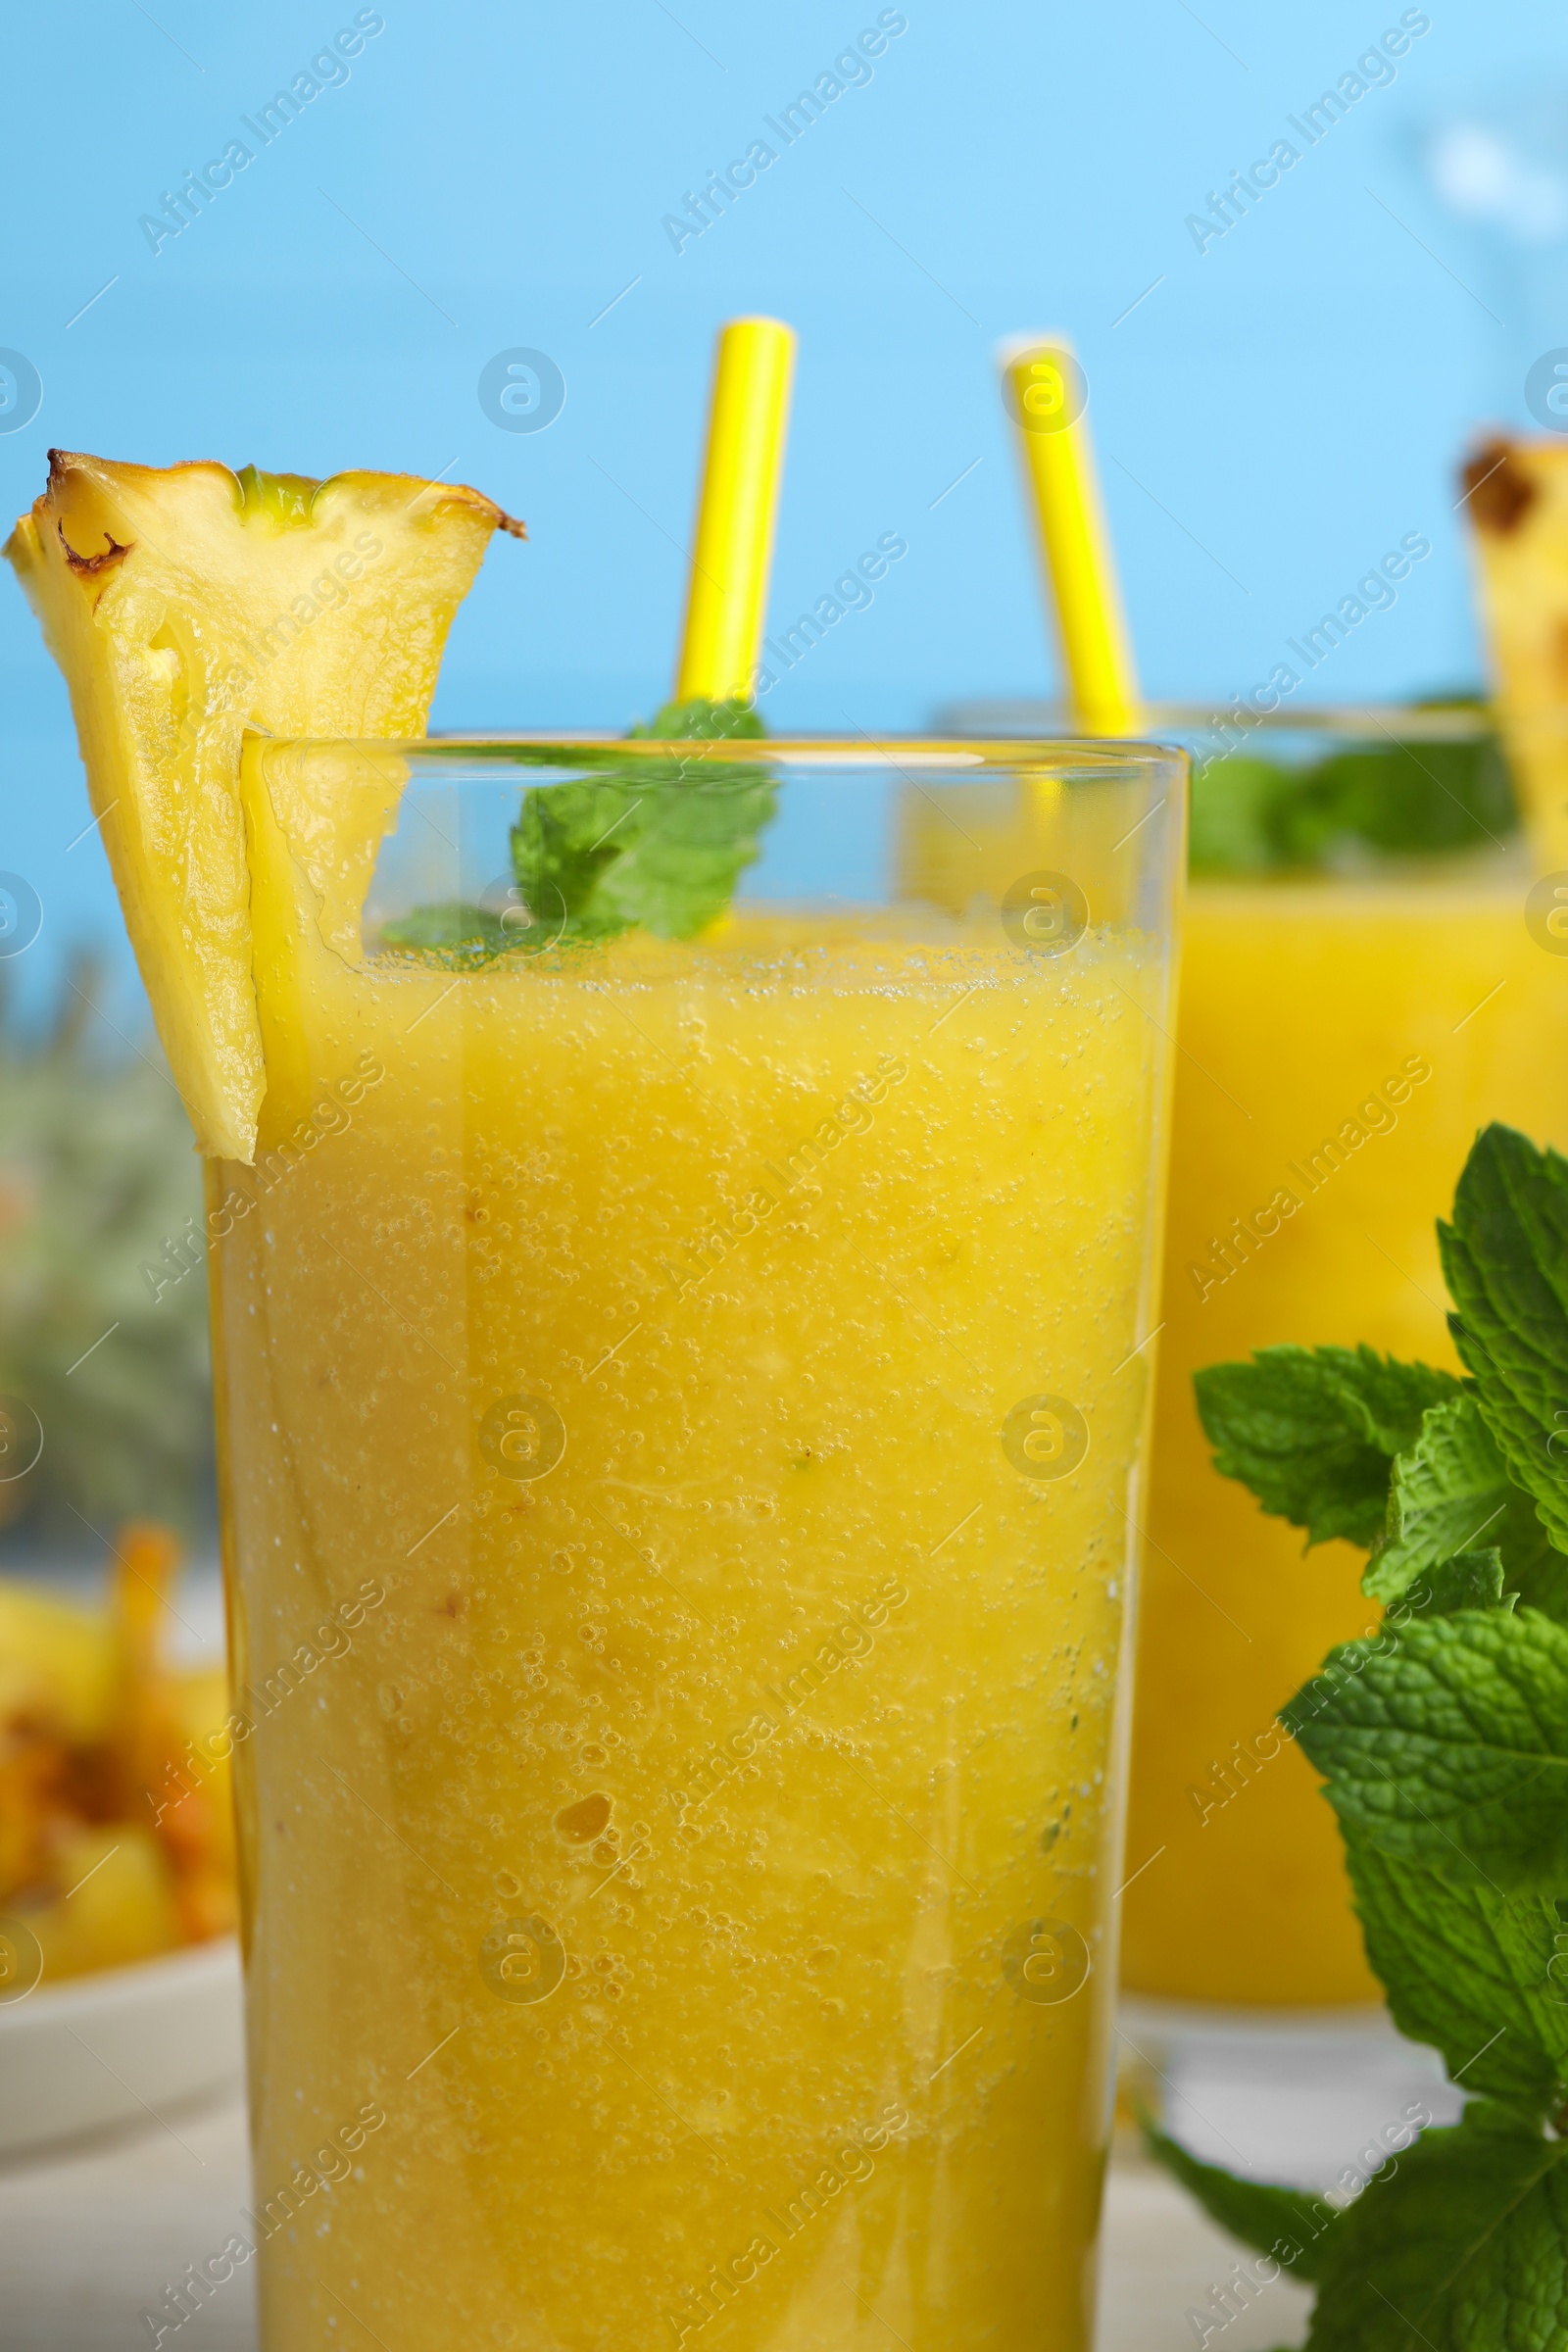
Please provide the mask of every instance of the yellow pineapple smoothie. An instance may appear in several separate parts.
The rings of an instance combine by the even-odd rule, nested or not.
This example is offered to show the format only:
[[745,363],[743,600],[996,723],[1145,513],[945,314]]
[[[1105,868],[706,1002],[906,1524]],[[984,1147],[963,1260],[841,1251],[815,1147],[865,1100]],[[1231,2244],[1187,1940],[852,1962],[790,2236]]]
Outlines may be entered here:
[[1092,2332],[1094,2241],[1106,2142],[1129,1584],[1155,1295],[1172,877],[1180,858],[1180,762],[1144,754],[1045,760],[1020,784],[1004,750],[965,754],[981,779],[932,778],[951,810],[989,791],[1027,808],[1010,837],[1028,850],[956,916],[915,890],[817,906],[789,846],[794,799],[897,788],[888,757],[745,745],[780,778],[782,877],[687,942],[644,934],[467,961],[361,945],[341,906],[345,858],[301,820],[312,762],[361,760],[368,805],[412,771],[393,846],[442,831],[459,792],[419,801],[428,758],[254,744],[246,760],[258,993],[268,1087],[255,1163],[209,1163],[264,2342],[305,2352],[368,2330],[400,2352],[466,2342],[580,2352],[670,2345],[1078,2351]]
[[1568,964],[1537,944],[1523,917],[1530,877],[1524,866],[1489,875],[1392,882],[1193,883],[1188,896],[1152,1475],[1147,1528],[1128,1851],[1129,1871],[1149,1861],[1125,1897],[1123,1982],[1145,1993],[1268,2006],[1377,2001],[1350,1903],[1336,1825],[1312,1772],[1272,1719],[1334,1643],[1361,1634],[1380,1612],[1358,1590],[1364,1553],[1339,1542],[1305,1551],[1305,1537],[1214,1471],[1191,1389],[1194,1370],[1276,1343],[1357,1345],[1456,1369],[1434,1231],[1477,1128],[1494,1118],[1568,1145]]

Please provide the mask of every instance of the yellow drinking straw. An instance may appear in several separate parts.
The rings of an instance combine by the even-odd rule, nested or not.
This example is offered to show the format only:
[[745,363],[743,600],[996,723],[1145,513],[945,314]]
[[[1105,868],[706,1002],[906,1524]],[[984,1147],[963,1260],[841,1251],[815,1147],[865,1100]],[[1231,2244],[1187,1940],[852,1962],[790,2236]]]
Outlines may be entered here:
[[1138,732],[1138,691],[1108,536],[1100,498],[1085,409],[1086,390],[1081,369],[1064,337],[1018,341],[1003,348],[1002,361],[1006,404],[1018,429],[1021,453],[1033,495],[1074,722],[1087,734],[1116,736]]
[[749,694],[760,651],[786,434],[796,337],[789,327],[769,318],[745,318],[727,322],[718,339],[704,473],[675,692],[677,703],[699,698],[720,701]]

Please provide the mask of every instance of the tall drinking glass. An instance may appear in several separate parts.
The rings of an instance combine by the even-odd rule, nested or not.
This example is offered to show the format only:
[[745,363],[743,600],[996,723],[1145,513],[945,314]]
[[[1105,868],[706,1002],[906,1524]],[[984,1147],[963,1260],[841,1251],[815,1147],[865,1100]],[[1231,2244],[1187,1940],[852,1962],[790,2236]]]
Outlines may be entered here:
[[[663,2345],[994,2352],[1086,2344],[1107,2120],[1133,1543],[1150,1395],[1185,759],[1150,748],[1038,744],[439,742],[398,746],[251,742],[244,767],[268,1098],[256,1166],[214,1165],[211,1196],[264,2343],[280,2352],[374,2339],[402,2352],[466,2343],[584,2352]],[[524,845],[608,775],[623,797],[681,795],[682,860],[644,890],[651,928],[573,929],[568,865],[530,878]],[[734,906],[692,937],[653,936],[700,868],[771,809]],[[1004,844],[956,901],[939,871],[895,855],[911,805],[942,834]],[[340,851],[334,810],[385,826],[374,874]]]

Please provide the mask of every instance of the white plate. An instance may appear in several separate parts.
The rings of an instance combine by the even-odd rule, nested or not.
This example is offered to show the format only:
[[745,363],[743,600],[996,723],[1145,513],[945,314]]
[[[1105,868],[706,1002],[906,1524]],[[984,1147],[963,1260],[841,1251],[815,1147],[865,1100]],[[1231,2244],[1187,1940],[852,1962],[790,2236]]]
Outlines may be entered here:
[[0,2155],[10,2155],[103,2128],[161,2115],[167,2106],[221,2089],[237,2081],[243,2070],[243,2019],[240,1964],[236,1942],[225,1938],[147,1962],[81,1976],[0,2005]]

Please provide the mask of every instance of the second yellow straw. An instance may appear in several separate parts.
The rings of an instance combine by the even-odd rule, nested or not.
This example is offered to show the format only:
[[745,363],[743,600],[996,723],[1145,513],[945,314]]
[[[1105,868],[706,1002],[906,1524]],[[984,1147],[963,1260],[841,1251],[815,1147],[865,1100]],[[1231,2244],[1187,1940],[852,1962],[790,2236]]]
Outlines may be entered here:
[[1003,356],[1004,385],[1032,495],[1058,629],[1068,704],[1074,721],[1085,733],[1112,736],[1138,732],[1138,689],[1096,474],[1086,415],[1084,378],[1070,348],[1060,337],[1011,345]]
[[760,645],[785,441],[796,337],[787,326],[769,318],[748,318],[729,321],[720,332],[710,416],[708,444],[675,693],[678,703],[700,698],[716,701],[749,694]]

